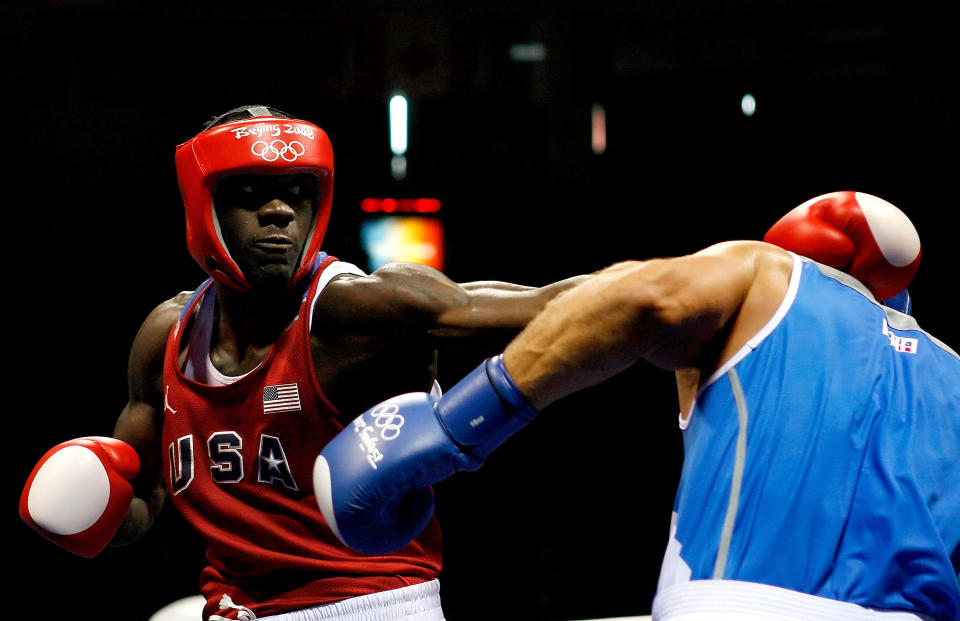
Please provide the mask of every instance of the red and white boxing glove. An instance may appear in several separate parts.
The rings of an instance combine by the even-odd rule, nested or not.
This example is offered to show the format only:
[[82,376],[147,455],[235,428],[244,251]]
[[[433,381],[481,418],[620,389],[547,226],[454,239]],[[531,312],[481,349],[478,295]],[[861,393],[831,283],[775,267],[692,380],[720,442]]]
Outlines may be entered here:
[[825,194],[806,201],[789,212],[771,227],[764,237],[765,241],[850,274],[865,284],[879,301],[892,298],[907,288],[917,272],[921,256],[921,246],[917,231],[908,217],[891,203],[872,195],[860,192],[842,191]]
[[112,438],[99,436],[78,438],[59,444],[46,453],[31,472],[21,496],[19,508],[21,519],[49,540],[82,557],[91,558],[103,550],[116,533],[124,519],[133,496],[133,490],[129,481],[137,475],[140,465],[139,458],[134,448],[125,442]]

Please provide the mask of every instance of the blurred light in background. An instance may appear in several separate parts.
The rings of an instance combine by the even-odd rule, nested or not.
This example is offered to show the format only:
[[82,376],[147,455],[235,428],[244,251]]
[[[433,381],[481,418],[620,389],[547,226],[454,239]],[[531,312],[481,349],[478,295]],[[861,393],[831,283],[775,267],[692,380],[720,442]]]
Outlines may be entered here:
[[439,270],[443,270],[444,258],[444,240],[442,222],[436,218],[408,215],[385,216],[368,220],[362,223],[360,231],[362,246],[368,256],[368,269],[372,271],[390,262],[412,262],[424,264]]
[[547,55],[547,47],[542,43],[534,42],[528,43],[517,43],[510,46],[508,51],[510,59],[516,62],[541,62],[545,60]]
[[591,141],[593,153],[598,155],[605,152],[607,142],[605,108],[600,103],[596,103],[592,106],[591,113],[591,124],[592,132]]
[[361,201],[361,210],[367,213],[389,213],[402,212],[425,213],[436,213],[441,207],[441,203],[438,199],[428,198],[403,198],[399,199],[391,198],[366,198]]
[[391,174],[396,180],[405,178],[407,170],[407,164],[405,155],[408,145],[408,101],[403,95],[397,94],[390,98],[388,108],[389,114],[390,147],[393,154],[391,161]]
[[391,173],[394,178],[398,180],[404,179],[406,177],[407,169],[407,161],[405,156],[401,155],[394,155],[391,159]]
[[389,101],[390,141],[391,151],[396,155],[402,155],[406,153],[408,142],[407,132],[408,102],[404,96],[399,94],[391,97]]
[[744,115],[748,117],[753,116],[756,110],[756,100],[752,94],[748,93],[742,96],[741,103],[741,109]]

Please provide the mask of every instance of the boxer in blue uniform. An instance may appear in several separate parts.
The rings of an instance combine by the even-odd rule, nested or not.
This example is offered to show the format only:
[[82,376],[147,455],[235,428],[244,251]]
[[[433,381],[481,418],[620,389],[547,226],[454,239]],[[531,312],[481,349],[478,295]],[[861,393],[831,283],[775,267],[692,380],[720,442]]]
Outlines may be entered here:
[[[670,540],[661,573],[656,611],[666,619],[671,611],[690,612],[694,596],[729,596],[729,591],[695,581],[717,579],[763,584],[880,610],[919,611],[952,619],[958,615],[956,572],[950,557],[960,539],[960,436],[958,432],[960,361],[953,351],[921,330],[913,318],[877,304],[858,280],[796,256],[787,294],[770,324],[702,384],[691,412],[684,420],[684,465],[676,499]],[[777,590],[741,589],[752,605],[744,612],[771,613],[784,606]],[[840,607],[801,598],[791,612],[810,618],[827,618]]]
[[[460,470],[478,468],[489,453],[554,400],[613,376],[641,359],[676,372],[685,450],[684,466],[653,613],[654,619],[960,619],[960,359],[953,350],[922,330],[911,316],[877,302],[900,295],[915,274],[920,255],[919,237],[902,212],[879,198],[860,193],[835,193],[801,204],[762,241],[727,242],[685,257],[616,264],[552,301],[499,356],[488,360],[439,399],[420,393],[395,397],[364,413],[320,452],[314,473],[318,502],[338,536],[349,545],[372,552],[401,544],[416,534],[432,508],[427,486]],[[389,422],[390,438],[380,432]]]

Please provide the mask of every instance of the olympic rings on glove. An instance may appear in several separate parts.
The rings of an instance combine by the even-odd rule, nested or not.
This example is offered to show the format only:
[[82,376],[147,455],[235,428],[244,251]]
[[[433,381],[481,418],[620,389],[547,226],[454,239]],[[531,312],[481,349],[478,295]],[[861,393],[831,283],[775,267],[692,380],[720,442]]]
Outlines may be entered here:
[[378,406],[369,413],[374,419],[374,426],[380,429],[380,436],[385,440],[391,440],[398,436],[401,428],[404,424],[405,420],[402,414],[399,414],[399,409],[397,405],[393,403],[385,403]]

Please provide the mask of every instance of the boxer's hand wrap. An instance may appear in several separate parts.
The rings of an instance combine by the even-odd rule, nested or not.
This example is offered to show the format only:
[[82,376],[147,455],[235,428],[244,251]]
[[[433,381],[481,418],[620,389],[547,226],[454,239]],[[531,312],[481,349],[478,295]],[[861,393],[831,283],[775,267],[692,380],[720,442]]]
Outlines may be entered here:
[[848,273],[864,283],[879,301],[893,298],[906,289],[916,273],[919,266],[921,251],[919,236],[909,218],[895,206],[877,197],[859,192],[834,192],[809,200],[790,211],[770,228],[763,240]]
[[140,466],[138,454],[129,444],[113,438],[103,437],[83,437],[59,444],[46,453],[33,469],[22,492],[19,507],[20,518],[29,526],[54,543],[82,557],[91,558],[103,550],[116,533],[126,514],[133,496],[132,486],[128,481],[137,475]]
[[487,455],[535,417],[536,413],[516,387],[498,356],[485,361],[438,399],[427,393],[409,393],[384,401],[361,415],[324,447],[315,463],[313,477],[318,504],[329,526],[342,542],[353,549],[369,554],[387,554],[404,546],[417,537],[430,520],[434,507],[431,485],[463,470],[474,470],[482,466]]

